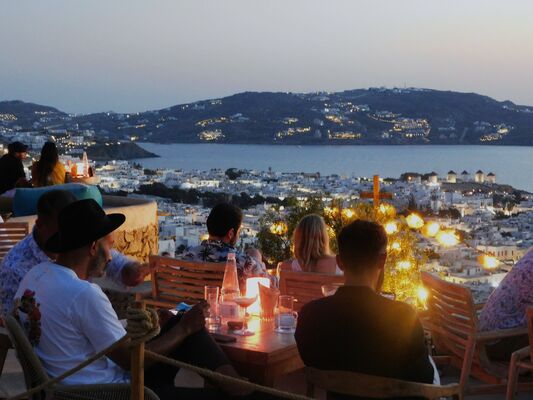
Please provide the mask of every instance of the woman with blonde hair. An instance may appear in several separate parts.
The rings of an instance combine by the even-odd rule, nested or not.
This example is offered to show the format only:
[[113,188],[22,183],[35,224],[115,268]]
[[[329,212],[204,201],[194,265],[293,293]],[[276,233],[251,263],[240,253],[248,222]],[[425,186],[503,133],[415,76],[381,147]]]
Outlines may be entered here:
[[340,274],[342,273],[336,264],[336,257],[330,253],[329,238],[325,222],[321,216],[314,214],[310,214],[301,219],[294,231],[293,235],[294,259],[282,261],[279,266],[279,270],[288,270],[304,272],[310,272],[330,274]]

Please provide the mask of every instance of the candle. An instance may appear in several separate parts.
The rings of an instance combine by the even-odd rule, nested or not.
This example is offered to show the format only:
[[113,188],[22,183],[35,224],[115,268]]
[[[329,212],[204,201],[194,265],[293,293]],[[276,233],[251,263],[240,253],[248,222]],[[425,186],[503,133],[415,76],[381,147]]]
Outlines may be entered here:
[[259,293],[259,283],[265,286],[270,287],[270,279],[266,277],[255,277],[246,279],[246,297],[253,297],[257,296],[257,300],[253,304],[248,307],[248,313],[257,315],[261,312],[261,307]]

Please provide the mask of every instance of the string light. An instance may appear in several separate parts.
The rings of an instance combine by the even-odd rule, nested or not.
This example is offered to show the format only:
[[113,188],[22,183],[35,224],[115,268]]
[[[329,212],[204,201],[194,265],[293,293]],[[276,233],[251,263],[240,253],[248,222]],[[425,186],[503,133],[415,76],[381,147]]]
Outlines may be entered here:
[[410,261],[399,261],[396,265],[398,269],[402,270],[406,270],[410,269],[412,265]]
[[393,242],[390,247],[391,249],[396,251],[401,249],[401,247],[400,243],[396,242]]
[[488,269],[494,269],[498,267],[499,263],[500,263],[498,259],[492,256],[488,255],[482,255],[481,258],[482,259],[481,262],[484,267]]
[[391,235],[397,232],[398,230],[398,225],[394,222],[389,222],[384,225],[385,232],[389,235]]
[[270,232],[276,235],[281,236],[288,232],[288,227],[286,223],[282,221],[275,223],[270,226]]
[[429,295],[429,294],[426,288],[422,286],[419,286],[417,290],[417,293],[418,299],[424,303],[426,302]]
[[347,208],[342,210],[342,213],[345,218],[350,219],[354,216],[354,212],[350,209]]
[[419,229],[423,227],[424,226],[424,222],[422,218],[418,215],[413,213],[414,214],[411,214],[406,217],[406,221],[409,227],[413,229]]
[[423,234],[429,237],[435,237],[438,233],[440,231],[440,227],[439,223],[433,221],[425,225],[422,231]]
[[439,243],[440,244],[445,247],[449,247],[457,245],[459,243],[459,239],[458,237],[453,231],[447,230],[448,231],[443,231],[439,232],[436,236],[436,238]]

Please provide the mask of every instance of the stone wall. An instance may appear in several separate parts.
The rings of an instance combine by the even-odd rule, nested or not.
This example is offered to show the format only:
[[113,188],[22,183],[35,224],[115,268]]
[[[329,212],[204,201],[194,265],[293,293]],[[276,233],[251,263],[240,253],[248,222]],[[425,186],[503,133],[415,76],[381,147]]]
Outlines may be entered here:
[[114,236],[115,242],[114,248],[125,254],[133,257],[143,262],[147,262],[149,255],[158,253],[158,228],[156,224],[151,224],[146,226],[131,230],[116,231]]
[[142,262],[147,262],[150,255],[158,253],[158,235],[157,204],[153,201],[141,199],[117,197],[113,196],[104,196],[104,207],[107,213],[123,213],[126,217],[126,221],[115,233],[115,249]]
[[[107,213],[123,213],[126,217],[126,221],[115,233],[115,249],[142,262],[147,262],[150,254],[157,254],[158,250],[158,234],[157,205],[155,201],[136,198],[130,198],[103,195],[103,207]],[[32,229],[36,219],[35,215],[30,216],[11,218],[10,222],[28,222],[30,230]]]

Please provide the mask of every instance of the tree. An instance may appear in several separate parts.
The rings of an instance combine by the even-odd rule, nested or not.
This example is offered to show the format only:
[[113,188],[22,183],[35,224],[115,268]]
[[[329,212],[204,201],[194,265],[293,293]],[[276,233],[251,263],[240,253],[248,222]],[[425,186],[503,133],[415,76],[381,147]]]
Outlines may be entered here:
[[243,175],[243,171],[239,170],[235,168],[230,168],[225,171],[225,175],[231,180],[235,180],[241,176]]

